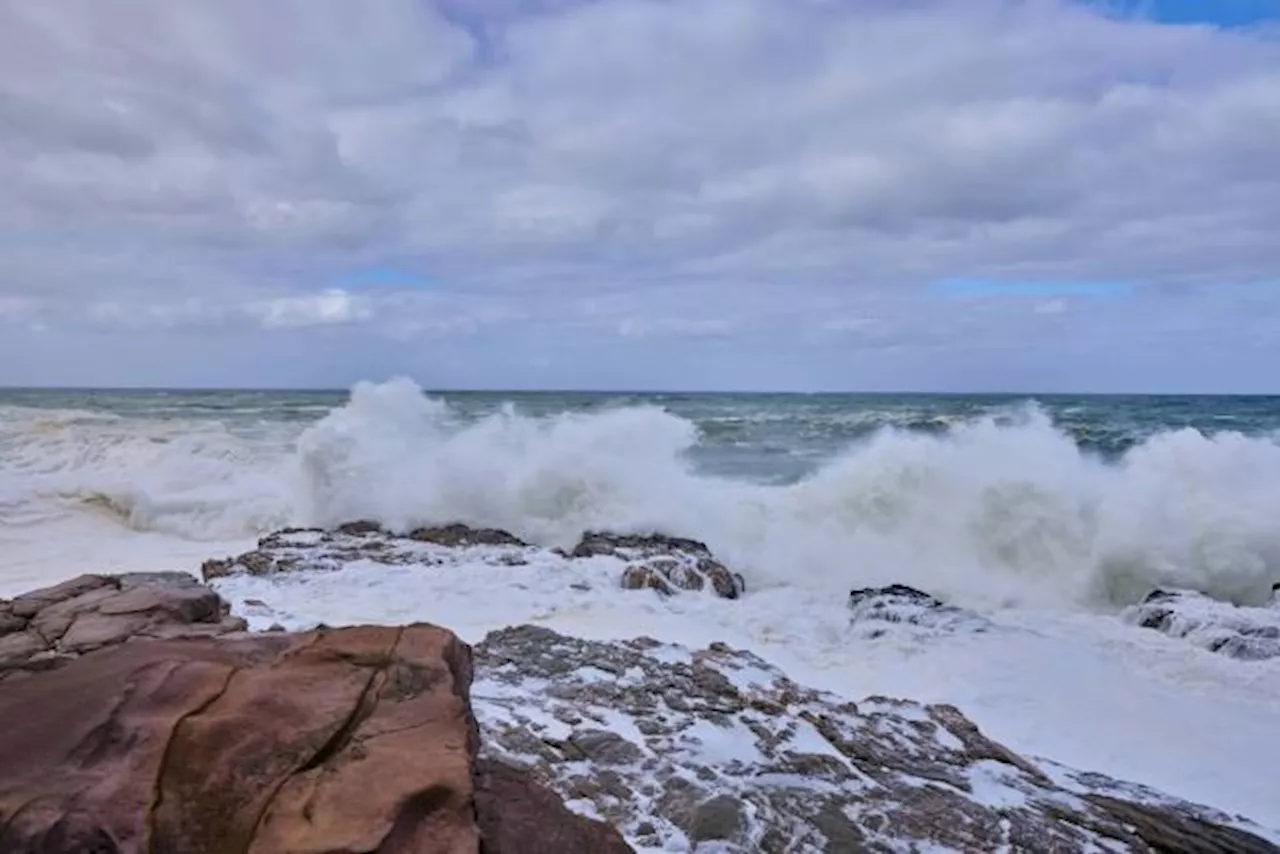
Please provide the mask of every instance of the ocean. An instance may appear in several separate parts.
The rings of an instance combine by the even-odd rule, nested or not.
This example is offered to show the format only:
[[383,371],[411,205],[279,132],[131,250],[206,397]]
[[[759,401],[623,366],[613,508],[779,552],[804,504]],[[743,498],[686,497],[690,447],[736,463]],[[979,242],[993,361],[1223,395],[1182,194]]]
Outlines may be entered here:
[[[230,582],[224,595],[267,601],[289,626],[426,619],[448,625],[470,641],[505,625],[528,621],[598,638],[651,636],[698,645],[720,640],[760,653],[806,683],[857,698],[873,693],[955,704],[1013,749],[1148,784],[1280,828],[1280,660],[1241,662],[1121,620],[1122,611],[1159,585],[1195,589],[1231,603],[1261,605],[1280,576],[1280,397],[692,394],[425,392],[403,379],[339,391],[0,390],[0,597],[88,572],[198,568],[204,559],[242,552],[269,530],[371,519],[393,528],[455,521],[502,528],[536,544],[570,547],[585,529],[654,530],[701,540],[746,580],[747,594],[739,601],[606,590],[568,597],[553,575],[532,570],[317,574]],[[871,641],[849,633],[848,590],[891,583],[912,585],[993,621],[1000,631],[941,637],[906,632]]]

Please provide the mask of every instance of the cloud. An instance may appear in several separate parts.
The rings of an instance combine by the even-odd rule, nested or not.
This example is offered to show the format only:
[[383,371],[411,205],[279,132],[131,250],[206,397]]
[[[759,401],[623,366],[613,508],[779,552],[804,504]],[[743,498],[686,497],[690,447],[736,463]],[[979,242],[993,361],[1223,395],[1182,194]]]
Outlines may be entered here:
[[[702,381],[731,385],[1000,384],[1010,349],[1028,352],[1020,375],[1057,383],[1062,360],[1076,360],[1083,384],[1119,382],[1112,366],[1142,347],[1176,346],[1182,355],[1142,360],[1137,385],[1181,381],[1192,353],[1248,369],[1276,316],[1276,298],[1222,287],[1280,277],[1275,223],[1280,221],[1280,40],[1275,29],[1169,25],[1065,0],[706,0],[374,1],[132,0],[0,0],[0,317],[10,330],[37,321],[69,341],[52,366],[7,357],[0,382],[137,372],[137,362],[111,354],[142,329],[168,354],[166,384],[183,384],[203,358],[190,332],[236,337],[270,364],[287,329],[290,359],[312,365],[309,383],[336,382],[334,347],[347,347],[348,362],[382,373],[422,372],[449,384],[520,385],[526,365],[530,382],[668,385],[688,380],[690,359],[708,360]],[[1084,288],[1133,281],[1131,299],[1076,302],[1052,319],[989,300],[939,300],[931,281],[1015,282],[1045,297],[1054,281]],[[227,366],[222,383],[266,382],[253,366]],[[655,359],[643,339],[662,335],[670,359]],[[73,343],[85,329],[100,337],[91,348]],[[866,351],[884,360],[875,372],[862,366]],[[1195,308],[1195,329],[1178,319]]]

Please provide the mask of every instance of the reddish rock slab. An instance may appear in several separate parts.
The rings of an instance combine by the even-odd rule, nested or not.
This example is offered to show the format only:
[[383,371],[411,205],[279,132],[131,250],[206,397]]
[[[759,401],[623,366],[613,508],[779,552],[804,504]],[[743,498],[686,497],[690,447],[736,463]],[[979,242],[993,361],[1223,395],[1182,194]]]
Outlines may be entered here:
[[[283,633],[121,643],[6,683],[0,693],[0,852],[7,854],[476,854],[527,854],[631,851],[613,829],[569,812],[556,795],[495,765],[477,766],[478,730],[468,696],[473,673],[471,649],[448,630],[426,624],[403,627],[354,627],[292,635]],[[136,619],[128,608],[124,614],[94,615],[101,620]],[[2,639],[30,637],[25,631]]]

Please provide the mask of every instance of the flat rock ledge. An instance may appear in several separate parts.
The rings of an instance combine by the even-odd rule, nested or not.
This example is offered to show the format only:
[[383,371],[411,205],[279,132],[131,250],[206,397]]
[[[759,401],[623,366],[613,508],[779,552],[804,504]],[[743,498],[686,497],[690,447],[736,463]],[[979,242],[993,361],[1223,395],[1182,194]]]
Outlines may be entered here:
[[206,561],[200,571],[205,582],[238,575],[268,576],[276,573],[337,571],[364,562],[376,564],[436,568],[463,566],[505,568],[526,566],[533,561],[561,561],[592,560],[617,562],[617,581],[624,589],[652,590],[665,597],[682,592],[707,592],[726,599],[737,599],[745,590],[745,580],[718,560],[703,542],[653,533],[647,535],[587,532],[572,550],[550,549],[526,543],[507,531],[456,524],[418,528],[402,534],[391,532],[372,521],[351,522],[332,529],[286,529],[261,538],[256,549],[234,557]]
[[0,681],[8,681],[50,668],[90,651],[129,640],[189,637],[211,637],[245,631],[245,620],[229,615],[230,607],[216,593],[186,573],[140,573],[119,575],[84,575],[52,587],[27,593],[12,600],[0,600]]
[[1280,656],[1280,602],[1274,589],[1270,605],[1263,607],[1243,607],[1220,601],[1191,590],[1154,590],[1139,604],[1126,609],[1122,617],[1132,624],[1162,632],[1172,637],[1181,638],[1210,651],[1245,661],[1259,661]]

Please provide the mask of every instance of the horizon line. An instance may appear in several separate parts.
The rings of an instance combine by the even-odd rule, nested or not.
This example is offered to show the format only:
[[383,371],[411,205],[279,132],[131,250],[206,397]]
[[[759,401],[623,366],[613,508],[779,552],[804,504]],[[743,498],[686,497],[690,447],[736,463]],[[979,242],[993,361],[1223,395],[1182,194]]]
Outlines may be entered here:
[[[586,388],[557,387],[537,388],[461,387],[430,387],[419,385],[424,394],[570,394],[593,395],[778,396],[911,396],[916,395],[973,397],[982,396],[1003,397],[1007,396],[1114,397],[1280,397],[1280,391],[1154,391],[946,390],[907,389],[897,390],[798,390],[776,389],[736,390],[732,389]],[[12,385],[0,383],[0,392],[48,392],[219,393],[317,393],[343,395],[350,393],[353,384],[344,387],[334,386],[175,386],[149,385],[128,386],[96,385]]]

